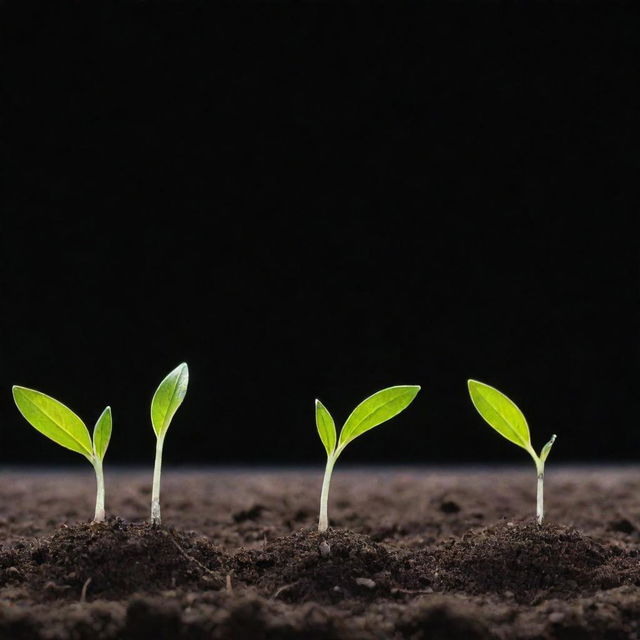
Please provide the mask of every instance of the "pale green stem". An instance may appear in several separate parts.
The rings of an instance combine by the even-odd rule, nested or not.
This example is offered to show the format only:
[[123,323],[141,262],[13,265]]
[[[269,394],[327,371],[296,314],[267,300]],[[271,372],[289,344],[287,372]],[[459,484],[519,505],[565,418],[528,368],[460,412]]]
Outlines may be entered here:
[[92,461],[95,470],[97,487],[96,505],[94,518],[94,522],[103,522],[105,518],[105,490],[103,469],[101,460],[96,457]]
[[532,449],[530,452],[533,457],[536,464],[537,476],[537,512],[536,510],[538,524],[541,525],[544,517],[544,473],[546,460],[556,439],[555,433],[548,442],[544,445],[539,458]]
[[157,440],[153,479],[151,506],[151,524],[161,524],[160,503],[160,487],[161,471],[164,436],[158,436]]
[[537,465],[537,501],[536,516],[538,525],[542,524],[544,516],[544,462],[538,460]]
[[338,455],[333,454],[328,456],[322,487],[320,503],[320,509],[318,531],[323,532],[327,530],[329,522],[328,521],[328,500],[331,477],[334,465]]

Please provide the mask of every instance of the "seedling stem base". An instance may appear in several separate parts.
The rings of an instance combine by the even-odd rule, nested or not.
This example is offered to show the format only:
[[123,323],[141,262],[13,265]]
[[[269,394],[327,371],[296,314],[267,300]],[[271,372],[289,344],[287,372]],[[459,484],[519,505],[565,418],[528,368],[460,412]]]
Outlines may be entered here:
[[323,532],[328,529],[328,500],[331,478],[333,469],[337,456],[330,455],[327,460],[321,493],[319,522],[318,527],[318,531]]
[[96,458],[92,462],[95,470],[97,487],[96,504],[94,519],[94,522],[103,522],[105,518],[105,488],[102,461]]
[[152,493],[151,508],[151,524],[161,524],[160,497],[160,491],[161,471],[164,436],[157,437],[156,454],[154,468]]

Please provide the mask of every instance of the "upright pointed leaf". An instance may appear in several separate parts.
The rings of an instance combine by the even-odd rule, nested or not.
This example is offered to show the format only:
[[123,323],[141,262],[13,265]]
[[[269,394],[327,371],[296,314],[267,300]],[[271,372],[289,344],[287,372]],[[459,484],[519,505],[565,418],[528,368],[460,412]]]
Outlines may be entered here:
[[339,446],[344,446],[363,433],[394,417],[402,411],[413,401],[420,389],[420,386],[410,385],[388,387],[367,398],[356,407],[347,419],[340,433]]
[[15,385],[12,390],[15,403],[26,420],[36,429],[55,442],[64,447],[84,455],[90,458],[93,453],[91,439],[87,428],[81,419],[67,407],[50,396],[35,390]]
[[189,373],[187,363],[182,363],[166,376],[157,389],[153,397],[151,405],[151,418],[153,427],[157,437],[163,436],[167,430],[175,413],[182,403],[187,391]]
[[324,405],[319,400],[315,400],[315,406],[316,410],[315,413],[317,429],[321,440],[324,445],[328,455],[330,455],[334,452],[337,436],[334,420]]
[[554,433],[551,438],[544,446],[541,452],[540,457],[540,461],[544,464],[557,437]]
[[98,419],[94,427],[93,436],[93,445],[94,453],[101,462],[103,460],[109,444],[112,431],[112,414],[111,409],[108,405]]
[[487,423],[508,440],[530,452],[532,451],[529,428],[524,416],[517,406],[505,395],[493,387],[474,380],[468,380],[468,387],[472,402],[477,410]]

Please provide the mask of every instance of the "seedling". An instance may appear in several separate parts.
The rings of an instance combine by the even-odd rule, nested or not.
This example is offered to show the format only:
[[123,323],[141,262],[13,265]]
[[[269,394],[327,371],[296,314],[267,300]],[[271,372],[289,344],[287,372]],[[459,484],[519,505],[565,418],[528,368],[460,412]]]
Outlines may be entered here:
[[395,386],[381,390],[367,398],[358,405],[349,416],[341,429],[339,439],[336,433],[335,422],[327,409],[319,400],[315,401],[316,426],[321,440],[325,447],[327,454],[327,460],[321,494],[318,530],[322,532],[328,529],[328,497],[332,473],[335,462],[346,446],[358,436],[396,416],[410,404],[420,390],[420,386]]
[[474,380],[468,380],[468,386],[472,402],[477,410],[487,423],[508,440],[525,449],[531,456],[535,462],[537,473],[537,523],[542,525],[544,514],[544,473],[545,463],[552,446],[556,439],[555,433],[543,447],[538,457],[531,444],[529,428],[526,419],[520,410],[509,398],[493,387]]
[[94,427],[92,439],[84,422],[70,409],[55,399],[38,391],[20,386],[13,386],[13,396],[18,409],[27,421],[36,429],[55,442],[62,446],[85,456],[93,466],[96,474],[97,492],[94,522],[103,522],[105,517],[105,491],[103,469],[103,460],[109,444],[112,430],[112,419],[111,408],[107,406],[98,419]]
[[151,522],[159,525],[161,521],[160,504],[160,480],[164,439],[173,417],[183,401],[187,391],[189,374],[187,363],[182,363],[165,377],[158,387],[152,399],[151,406],[151,421],[157,439],[153,481],[151,509]]

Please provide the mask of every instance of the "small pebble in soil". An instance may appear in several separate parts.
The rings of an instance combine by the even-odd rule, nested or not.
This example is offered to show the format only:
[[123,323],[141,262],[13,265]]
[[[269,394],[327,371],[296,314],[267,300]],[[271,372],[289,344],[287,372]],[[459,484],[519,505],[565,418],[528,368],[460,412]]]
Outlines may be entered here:
[[354,579],[357,585],[365,587],[369,589],[372,589],[376,587],[376,583],[372,579],[359,577],[359,578]]

